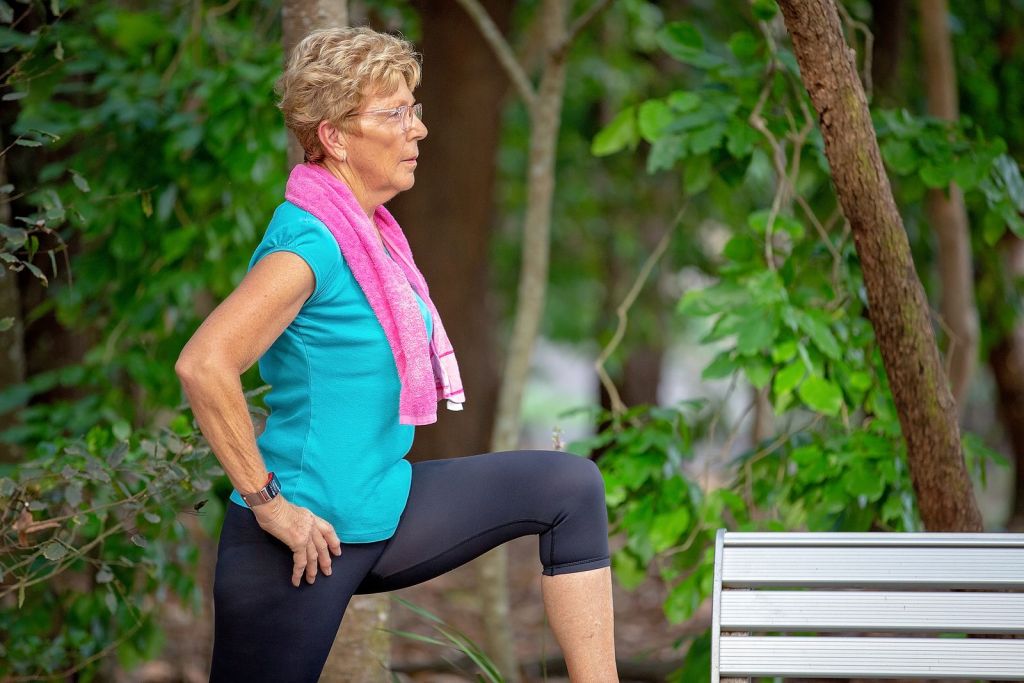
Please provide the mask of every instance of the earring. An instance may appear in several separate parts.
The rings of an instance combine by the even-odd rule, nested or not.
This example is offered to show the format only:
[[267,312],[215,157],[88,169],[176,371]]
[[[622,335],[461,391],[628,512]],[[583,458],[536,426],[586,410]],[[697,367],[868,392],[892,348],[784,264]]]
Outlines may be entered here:
[[340,155],[339,160],[341,163],[345,163],[347,160],[347,153],[343,151]]

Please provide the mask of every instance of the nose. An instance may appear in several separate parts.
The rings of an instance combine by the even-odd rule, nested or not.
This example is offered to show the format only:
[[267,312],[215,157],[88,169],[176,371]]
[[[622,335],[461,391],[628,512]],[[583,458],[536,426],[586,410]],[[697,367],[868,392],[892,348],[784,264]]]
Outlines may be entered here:
[[409,129],[409,133],[411,134],[411,139],[418,140],[425,138],[428,134],[428,130],[422,119],[413,116],[413,121]]

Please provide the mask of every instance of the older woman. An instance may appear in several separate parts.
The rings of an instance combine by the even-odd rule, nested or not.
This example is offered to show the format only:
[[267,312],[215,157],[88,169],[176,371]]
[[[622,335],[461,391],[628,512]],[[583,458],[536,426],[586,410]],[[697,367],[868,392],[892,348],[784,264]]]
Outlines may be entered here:
[[[401,230],[382,204],[413,186],[420,141],[428,134],[412,92],[421,77],[418,57],[406,41],[364,28],[319,30],[298,43],[278,84],[285,121],[305,149],[306,162],[294,168],[280,203],[239,287],[205,320],[182,352],[175,367],[200,426],[234,487],[220,537],[214,592],[215,634],[211,681],[317,681],[351,595],[395,590],[435,577],[515,537],[539,534],[544,604],[574,681],[616,681],[606,515],[601,475],[590,461],[555,451],[514,451],[410,464],[405,460],[416,425],[434,422],[438,400],[457,411],[464,401],[454,352]],[[262,378],[273,387],[265,400],[271,412],[260,439],[255,439],[238,376],[258,360]]]

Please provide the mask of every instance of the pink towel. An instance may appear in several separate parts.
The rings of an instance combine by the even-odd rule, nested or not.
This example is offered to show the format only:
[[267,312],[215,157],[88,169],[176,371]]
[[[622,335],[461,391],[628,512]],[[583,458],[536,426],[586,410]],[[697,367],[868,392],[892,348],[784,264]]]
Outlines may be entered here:
[[[377,208],[374,215],[391,257],[382,249],[374,227],[348,187],[322,166],[303,162],[294,167],[287,182],[285,197],[289,201],[312,214],[325,224],[337,241],[344,258],[364,293],[381,325],[392,350],[401,384],[399,404],[399,420],[401,424],[422,425],[436,422],[436,402],[446,398],[449,410],[461,410],[465,397],[454,352],[436,308],[430,298],[426,281],[415,264],[405,235],[391,214],[382,205]],[[410,285],[425,303],[432,317],[433,329],[432,339],[428,340],[421,312]]]

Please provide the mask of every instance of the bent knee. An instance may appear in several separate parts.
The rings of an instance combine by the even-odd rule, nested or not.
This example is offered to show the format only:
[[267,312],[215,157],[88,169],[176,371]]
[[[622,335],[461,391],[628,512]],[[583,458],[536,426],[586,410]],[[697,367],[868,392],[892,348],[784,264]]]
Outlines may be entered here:
[[565,500],[586,508],[604,510],[605,502],[605,487],[603,477],[597,465],[587,458],[564,452],[551,451],[552,476],[557,478],[561,495]]

